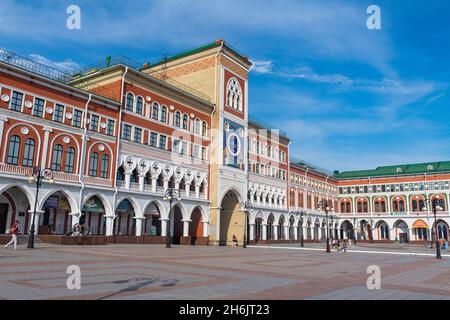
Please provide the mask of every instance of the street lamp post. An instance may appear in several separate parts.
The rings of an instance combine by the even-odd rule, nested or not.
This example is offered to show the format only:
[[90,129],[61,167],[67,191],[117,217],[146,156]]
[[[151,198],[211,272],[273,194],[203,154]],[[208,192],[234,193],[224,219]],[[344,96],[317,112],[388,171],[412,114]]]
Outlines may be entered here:
[[42,184],[45,179],[49,184],[53,184],[56,182],[53,178],[53,171],[47,168],[43,169],[37,166],[33,168],[32,175],[28,178],[29,183],[35,183],[36,185],[35,200],[31,226],[30,231],[27,248],[34,248],[35,220],[37,207],[39,191]]
[[252,209],[253,207],[252,203],[249,201],[240,202],[241,208],[243,208],[244,214],[244,231],[243,248],[247,248],[247,211]]
[[302,229],[301,232],[302,230],[301,235],[301,247],[304,247],[304,232],[303,223],[307,221],[304,221],[303,216],[304,218],[305,214],[304,212],[301,212],[302,221],[302,225],[301,227]]
[[331,253],[331,247],[329,241],[328,219],[328,212],[331,210],[333,210],[333,205],[331,201],[327,200],[322,200],[324,201],[319,201],[319,207],[323,209],[325,211],[326,217],[326,253]]
[[440,245],[437,232],[437,211],[441,211],[444,209],[438,205],[438,203],[439,195],[436,195],[434,199],[430,200],[427,195],[425,200],[426,204],[426,207],[422,208],[428,210],[428,209],[430,205],[433,212],[434,218],[434,225],[433,232],[432,232],[434,237],[436,249],[436,259],[441,259],[441,252]]
[[355,246],[357,244],[358,232],[357,223],[359,223],[356,218],[352,219],[354,220],[354,225],[353,234],[354,242]]
[[164,200],[169,200],[169,215],[167,228],[166,233],[166,248],[171,248],[170,243],[171,223],[172,202],[175,197],[178,201],[181,200],[180,193],[181,192],[177,189],[173,188],[168,188],[165,192]]

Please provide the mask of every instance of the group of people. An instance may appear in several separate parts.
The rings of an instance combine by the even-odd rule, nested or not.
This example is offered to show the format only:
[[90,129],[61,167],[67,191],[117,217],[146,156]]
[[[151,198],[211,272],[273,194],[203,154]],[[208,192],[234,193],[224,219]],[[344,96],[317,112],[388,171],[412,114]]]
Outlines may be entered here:
[[345,240],[333,239],[331,242],[331,246],[333,250],[335,250],[339,252],[346,252],[348,247],[352,246],[351,239]]

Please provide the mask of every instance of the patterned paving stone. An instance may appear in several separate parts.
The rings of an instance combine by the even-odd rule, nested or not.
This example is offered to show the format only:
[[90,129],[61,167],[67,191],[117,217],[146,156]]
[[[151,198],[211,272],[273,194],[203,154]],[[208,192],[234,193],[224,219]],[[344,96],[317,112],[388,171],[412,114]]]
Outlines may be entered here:
[[[212,299],[422,299],[450,299],[450,258],[438,261],[429,256],[411,256],[375,253],[376,250],[396,250],[390,247],[376,248],[361,245],[358,249],[372,252],[326,253],[322,250],[298,250],[289,246],[277,248],[238,248],[174,246],[171,250],[157,245],[60,246],[39,244],[38,248],[31,250],[21,247],[16,251],[0,252],[0,299]],[[371,265],[379,266],[382,274],[380,290],[367,290],[366,283],[368,276],[367,267]],[[66,283],[70,275],[65,272],[69,265],[78,265],[81,270],[81,290],[68,290]],[[430,252],[423,248],[402,248],[414,252]],[[324,246],[318,245],[307,245],[313,249],[320,249]]]

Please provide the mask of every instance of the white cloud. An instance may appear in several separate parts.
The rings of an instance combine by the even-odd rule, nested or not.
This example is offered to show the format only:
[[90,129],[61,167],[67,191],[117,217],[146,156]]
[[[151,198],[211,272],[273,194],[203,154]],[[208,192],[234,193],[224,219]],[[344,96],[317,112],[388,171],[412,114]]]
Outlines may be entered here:
[[30,58],[35,61],[62,71],[73,71],[81,68],[81,66],[77,63],[71,60],[57,61],[52,61],[40,55],[36,54],[30,54]]
[[252,71],[256,73],[263,74],[268,74],[272,73],[272,69],[273,65],[272,61],[256,60],[252,61],[253,65],[254,65]]

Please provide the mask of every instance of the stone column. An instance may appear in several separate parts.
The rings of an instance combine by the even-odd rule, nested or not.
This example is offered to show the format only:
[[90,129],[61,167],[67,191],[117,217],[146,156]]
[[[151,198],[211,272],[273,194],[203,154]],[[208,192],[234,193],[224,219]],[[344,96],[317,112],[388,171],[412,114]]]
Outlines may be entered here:
[[249,224],[249,240],[251,241],[255,240],[255,224]]
[[127,173],[129,172],[125,173],[125,187],[128,191],[130,188],[130,183],[131,177],[131,173]]
[[164,193],[165,193],[169,186],[169,180],[165,178],[164,179],[163,183],[164,187]]
[[274,224],[272,225],[273,227],[273,240],[278,240],[278,225]]
[[449,214],[450,212],[450,193],[448,193],[446,194],[447,198],[447,206],[446,210]]
[[[35,226],[35,233],[33,234],[37,235],[38,233],[40,218],[44,211],[36,210],[35,219],[34,218]],[[33,210],[29,210],[28,212],[30,215],[30,220],[28,228],[29,228],[28,231],[30,231],[33,223],[33,215],[34,211]]]
[[188,197],[189,199],[190,195],[190,184],[185,184],[185,189],[186,197]]
[[137,220],[136,221],[136,231],[135,235],[138,236],[142,236],[142,225],[146,218],[144,217],[134,217],[133,219]]
[[153,178],[152,176],[152,192],[155,193],[157,192],[157,178]]
[[[106,228],[105,235],[108,236],[112,236],[113,234],[113,229],[115,216],[113,215],[111,216],[105,216],[106,220]],[[100,229],[100,226],[99,227]]]
[[267,224],[262,224],[262,240],[267,240]]
[[298,240],[298,236],[299,228],[298,226],[294,226],[294,240]]
[[72,217],[71,222],[71,227],[73,228],[74,225],[78,223],[79,223],[79,221],[81,213],[70,213],[68,214]]
[[200,185],[195,185],[195,196],[198,200],[200,197]]
[[288,225],[287,227],[285,224],[284,228],[285,238],[286,240],[290,240],[290,231],[289,233],[290,229]]
[[167,231],[168,223],[169,219],[167,218],[162,218],[160,219],[161,221],[161,236],[168,236],[168,229]]
[[409,216],[410,213],[410,195],[407,195],[406,198],[406,211]]
[[183,237],[188,237],[189,235],[189,224],[191,220],[182,220],[183,222]]
[[142,193],[144,190],[144,182],[145,176],[139,175],[139,189]]
[[394,234],[394,230],[395,229],[391,228],[389,230],[389,240],[394,241],[396,237],[395,232]]
[[203,237],[208,237],[209,233],[208,231],[209,229],[209,222],[203,222]]

